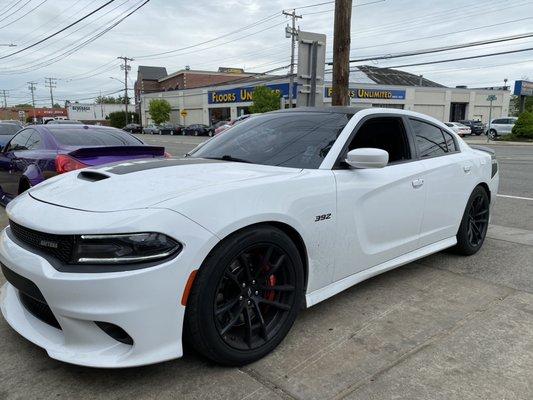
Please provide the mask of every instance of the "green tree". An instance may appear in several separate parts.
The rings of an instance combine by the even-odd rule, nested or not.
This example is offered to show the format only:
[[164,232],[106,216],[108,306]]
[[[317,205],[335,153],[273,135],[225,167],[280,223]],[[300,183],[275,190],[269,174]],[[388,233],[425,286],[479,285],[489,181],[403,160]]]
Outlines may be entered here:
[[155,99],[150,101],[148,110],[150,114],[151,118],[154,122],[154,123],[158,125],[170,120],[170,116],[171,110],[171,106],[169,102],[163,99]]
[[54,109],[62,108],[63,107],[59,104],[58,103],[54,103],[53,106]]
[[533,139],[533,111],[528,111],[521,113],[512,130],[512,135],[516,137],[523,138]]
[[272,90],[265,86],[259,86],[255,88],[253,95],[253,103],[250,107],[250,113],[262,113],[276,110],[280,109],[280,102],[281,96],[279,92]]
[[96,99],[95,103],[98,104],[120,104],[120,98],[116,98],[112,96],[98,96]]
[[[110,125],[113,127],[119,128],[123,128],[126,124],[126,120],[125,111],[118,111],[114,112],[110,112],[109,117]],[[132,112],[128,112],[128,123],[139,123],[139,115],[136,113]]]
[[27,103],[23,103],[21,104],[17,104],[13,107],[18,108],[32,108],[32,105]]

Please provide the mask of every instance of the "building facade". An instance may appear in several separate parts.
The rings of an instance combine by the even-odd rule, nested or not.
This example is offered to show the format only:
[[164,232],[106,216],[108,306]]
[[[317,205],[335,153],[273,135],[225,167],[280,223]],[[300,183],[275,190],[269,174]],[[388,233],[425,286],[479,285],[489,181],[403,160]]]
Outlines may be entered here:
[[[426,114],[445,122],[467,119],[477,119],[488,124],[490,109],[489,95],[495,95],[497,99],[492,102],[492,118],[506,117],[509,111],[510,91],[502,88],[488,89],[451,88],[442,86],[418,86],[363,83],[350,84],[351,105],[405,109]],[[287,103],[289,88],[288,78],[270,78],[262,81],[258,80],[239,83],[181,90],[165,91],[142,94],[140,101],[140,115],[143,126],[151,123],[148,107],[151,99],[162,98],[168,101],[172,107],[171,122],[184,125],[200,123],[208,125],[221,120],[233,119],[248,112],[248,108],[252,105],[254,87],[264,85],[280,92],[283,103]],[[324,99],[323,106],[331,106],[331,83],[325,82]],[[294,95],[298,95],[298,88],[294,86]]]
[[106,124],[110,113],[115,112],[125,111],[125,104],[99,104],[89,103],[85,104],[79,103],[72,103],[67,106],[67,114],[69,119],[80,121],[92,124],[97,123]]

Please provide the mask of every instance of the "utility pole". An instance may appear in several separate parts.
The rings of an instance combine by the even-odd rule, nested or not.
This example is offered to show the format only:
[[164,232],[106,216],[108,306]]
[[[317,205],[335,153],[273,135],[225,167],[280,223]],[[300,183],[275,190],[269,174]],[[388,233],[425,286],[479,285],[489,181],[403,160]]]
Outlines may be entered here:
[[35,82],[31,81],[33,82],[28,82],[29,86],[30,87],[28,87],[31,92],[32,98],[33,116],[33,122],[36,122],[36,117],[35,102],[35,98],[34,94],[36,89],[37,82]]
[[293,98],[294,76],[295,54],[296,37],[298,33],[296,27],[296,20],[302,18],[301,14],[297,16],[294,8],[291,12],[283,10],[281,14],[288,16],[293,20],[290,28],[287,24],[286,31],[286,37],[291,39],[291,55],[289,83],[289,108],[293,108]]
[[46,77],[45,80],[45,86],[49,88],[50,90],[51,105],[52,109],[54,107],[53,92],[53,88],[56,88],[57,80],[56,78],[48,77]]
[[332,102],[332,106],[344,106],[349,105],[349,64],[351,33],[351,24],[352,0],[335,0],[334,35],[333,51]]
[[128,73],[130,69],[131,71],[131,67],[132,66],[128,65],[128,61],[133,61],[133,59],[132,58],[124,57],[117,57],[117,59],[120,59],[124,61],[124,64],[120,66],[124,71],[125,76],[124,77],[125,93],[124,97],[126,121],[126,126],[129,122],[128,113],[128,101],[129,103],[128,94]]
[[8,109],[7,108],[7,103],[8,91],[4,89],[5,90],[2,90],[3,97],[4,103],[4,108]]

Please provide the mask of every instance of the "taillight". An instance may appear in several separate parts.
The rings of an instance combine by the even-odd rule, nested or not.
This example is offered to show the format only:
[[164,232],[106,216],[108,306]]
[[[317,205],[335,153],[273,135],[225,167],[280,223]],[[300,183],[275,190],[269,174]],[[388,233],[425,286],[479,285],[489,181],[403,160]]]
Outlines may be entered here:
[[87,167],[87,165],[67,155],[63,155],[59,154],[61,155],[57,155],[55,160],[56,172],[59,174]]

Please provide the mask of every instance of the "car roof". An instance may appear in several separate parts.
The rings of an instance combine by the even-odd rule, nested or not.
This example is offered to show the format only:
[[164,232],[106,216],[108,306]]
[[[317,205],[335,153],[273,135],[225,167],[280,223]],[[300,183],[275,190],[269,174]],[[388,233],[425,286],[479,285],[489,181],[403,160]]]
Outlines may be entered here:
[[323,107],[302,107],[287,109],[283,109],[274,111],[271,113],[280,113],[303,112],[311,112],[334,113],[351,114],[355,114],[360,111],[366,109],[373,108],[369,106],[360,106],[356,107],[350,106],[325,106]]

